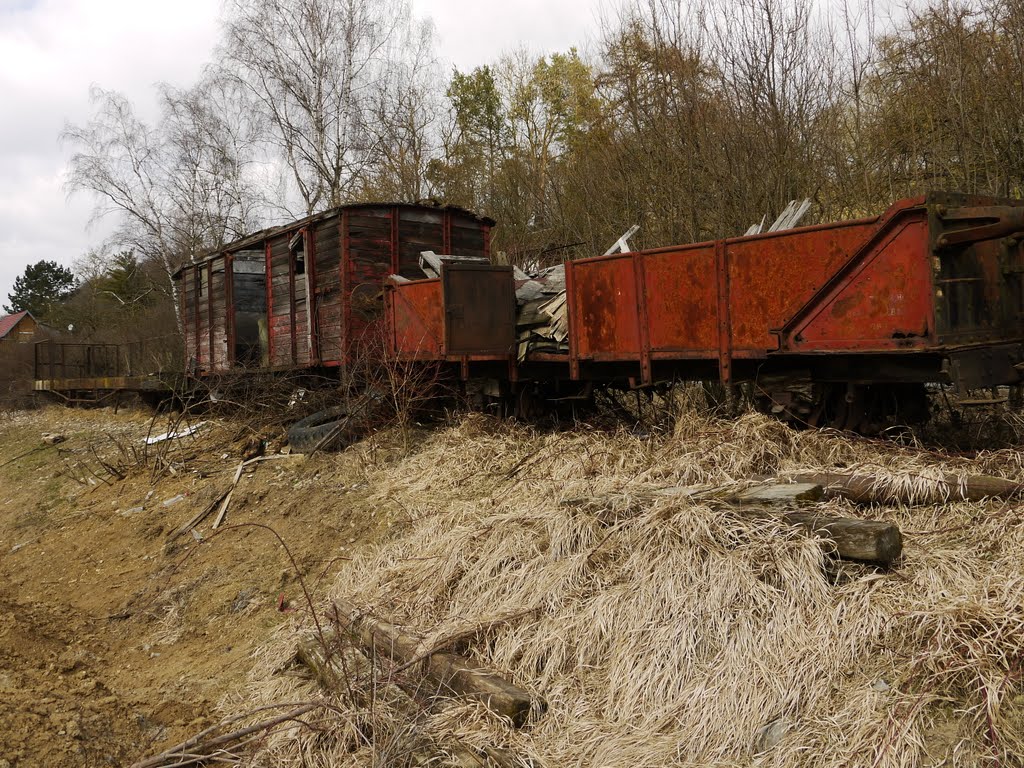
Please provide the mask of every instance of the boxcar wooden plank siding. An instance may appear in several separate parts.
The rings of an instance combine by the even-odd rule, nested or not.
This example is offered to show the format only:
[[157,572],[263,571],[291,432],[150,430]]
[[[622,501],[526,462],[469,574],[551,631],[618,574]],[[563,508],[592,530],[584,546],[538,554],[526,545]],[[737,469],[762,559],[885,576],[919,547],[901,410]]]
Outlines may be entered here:
[[315,246],[318,288],[324,288],[330,286],[340,286],[340,278],[339,267],[340,257],[338,221],[335,217],[319,224],[315,231]]
[[211,355],[212,366],[216,370],[226,370],[229,366],[228,343],[226,279],[226,267],[224,257],[215,260],[211,263],[209,312]]
[[271,367],[288,367],[292,365],[291,317],[292,309],[291,286],[291,258],[288,248],[288,235],[273,238],[269,244],[271,284],[270,293],[272,312],[268,325],[269,361]]
[[181,293],[182,299],[182,309],[181,314],[186,353],[185,370],[190,371],[194,369],[198,359],[197,326],[194,321],[196,302],[196,287],[198,267],[193,266],[186,269]]
[[452,226],[451,235],[451,255],[468,256],[489,255],[485,246],[485,234],[481,229],[464,226],[456,224]]
[[321,365],[338,365],[341,360],[341,293],[339,216],[335,215],[317,224],[314,230],[313,239],[316,267],[315,306],[317,353]]
[[429,250],[441,253],[445,252],[443,217],[441,213],[435,212],[424,213],[418,212],[403,212],[399,226],[399,255],[398,274],[409,279],[421,279],[425,276],[419,266],[419,258],[422,251]]
[[197,294],[196,300],[197,312],[197,334],[198,342],[197,347],[198,351],[197,356],[199,361],[206,362],[204,368],[210,366],[211,360],[210,350],[209,297],[209,265],[198,267]]
[[294,338],[295,342],[294,363],[300,366],[308,365],[310,361],[309,349],[307,303],[305,295],[305,282],[303,274],[296,277],[294,303],[295,312],[293,321],[295,330]]
[[[393,273],[420,280],[419,254],[422,250],[485,257],[492,221],[460,209],[398,203],[349,205],[243,238],[176,273],[181,283],[183,330],[190,369],[203,375],[259,366],[277,369],[349,365],[367,344],[380,351],[383,314],[383,281]],[[245,277],[229,272],[230,286],[225,279],[224,256],[231,254],[235,264],[246,262]]]

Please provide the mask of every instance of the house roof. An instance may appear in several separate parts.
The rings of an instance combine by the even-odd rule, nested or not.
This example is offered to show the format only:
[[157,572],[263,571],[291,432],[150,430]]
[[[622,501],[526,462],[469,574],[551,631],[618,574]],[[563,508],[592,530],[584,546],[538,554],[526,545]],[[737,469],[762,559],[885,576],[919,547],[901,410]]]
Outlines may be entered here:
[[29,311],[23,311],[0,317],[0,340],[5,337],[14,329],[23,318],[30,315]]

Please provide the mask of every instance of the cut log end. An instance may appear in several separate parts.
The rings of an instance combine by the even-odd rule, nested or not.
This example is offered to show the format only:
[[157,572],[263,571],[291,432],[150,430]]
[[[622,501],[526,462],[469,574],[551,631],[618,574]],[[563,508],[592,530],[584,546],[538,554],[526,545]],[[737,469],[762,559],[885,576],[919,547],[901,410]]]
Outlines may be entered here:
[[902,532],[895,524],[888,522],[821,516],[805,512],[788,512],[783,517],[789,523],[806,529],[830,541],[837,556],[846,559],[866,562],[888,567],[901,557],[903,546]]

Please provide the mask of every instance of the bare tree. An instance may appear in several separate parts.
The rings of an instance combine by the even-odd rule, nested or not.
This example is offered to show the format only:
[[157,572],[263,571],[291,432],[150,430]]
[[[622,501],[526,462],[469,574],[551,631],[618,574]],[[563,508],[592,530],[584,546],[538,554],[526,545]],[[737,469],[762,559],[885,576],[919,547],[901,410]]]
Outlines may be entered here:
[[720,234],[731,234],[730,229],[741,227],[756,211],[778,212],[791,199],[813,194],[831,178],[829,142],[835,138],[834,122],[839,96],[839,69],[831,30],[812,0],[743,0],[718,3],[708,15],[708,36],[712,59],[719,76],[718,88],[730,117],[719,129],[720,138],[729,148],[718,189],[729,193],[720,200],[728,215]]
[[225,73],[229,73],[268,122],[267,141],[288,172],[307,213],[342,204],[352,196],[383,153],[383,137],[376,127],[384,94],[391,93],[398,113],[409,119],[409,103],[402,104],[412,80],[398,76],[396,68],[410,59],[397,43],[416,41],[416,27],[407,0],[229,0],[221,56]]
[[252,135],[242,117],[229,109],[228,94],[216,81],[208,79],[190,90],[160,89],[160,120],[153,126],[140,119],[129,101],[120,93],[93,89],[94,116],[84,125],[67,125],[61,138],[75,149],[69,163],[66,186],[70,193],[88,193],[95,199],[94,218],[115,214],[118,223],[111,243],[116,249],[129,250],[160,266],[166,276],[166,291],[176,304],[176,288],[171,276],[181,265],[251,229],[260,200],[248,177],[247,168],[252,147]]
[[434,49],[433,27],[429,23],[409,24],[400,25],[390,44],[389,63],[373,99],[373,118],[369,124],[378,148],[376,159],[362,183],[359,196],[365,199],[415,201],[426,198],[434,192],[428,174],[429,165],[438,156],[439,142],[438,116],[444,113],[441,79]]

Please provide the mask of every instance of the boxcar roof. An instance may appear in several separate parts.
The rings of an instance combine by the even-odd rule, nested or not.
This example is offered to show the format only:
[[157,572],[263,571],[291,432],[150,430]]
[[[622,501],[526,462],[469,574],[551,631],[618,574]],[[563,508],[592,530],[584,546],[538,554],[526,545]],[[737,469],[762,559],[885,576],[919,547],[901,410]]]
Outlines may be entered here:
[[372,208],[398,208],[457,213],[478,221],[488,226],[494,226],[495,220],[460,207],[451,205],[446,206],[403,202],[367,202],[348,204],[308,216],[283,225],[263,229],[214,249],[208,250],[192,261],[182,264],[172,276],[177,278],[186,267],[207,262],[225,253],[241,250],[275,236],[295,229],[339,215],[341,211]]

